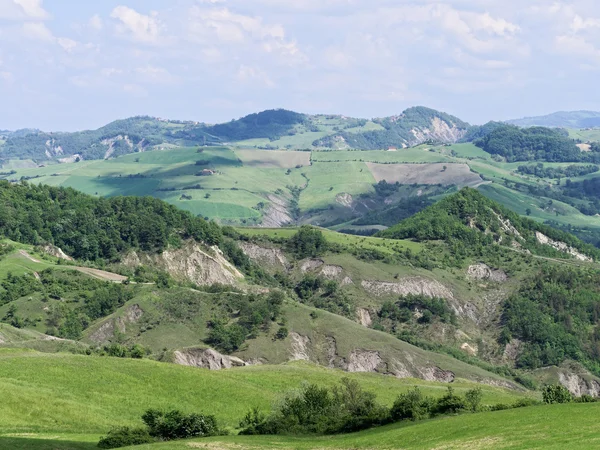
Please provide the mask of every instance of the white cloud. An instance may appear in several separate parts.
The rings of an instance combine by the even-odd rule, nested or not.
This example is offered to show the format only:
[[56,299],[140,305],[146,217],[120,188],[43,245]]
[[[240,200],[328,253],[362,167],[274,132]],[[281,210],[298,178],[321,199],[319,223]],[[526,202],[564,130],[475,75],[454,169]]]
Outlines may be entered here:
[[91,28],[97,31],[99,31],[103,29],[104,25],[102,18],[97,14],[95,14],[95,15],[91,17],[88,23]]
[[121,34],[130,36],[134,40],[139,42],[152,44],[159,43],[163,26],[158,18],[158,14],[154,12],[150,15],[146,15],[139,13],[133,9],[122,5],[115,7],[111,13],[110,17],[120,22],[117,26],[117,31]]
[[123,70],[117,68],[111,67],[109,68],[103,68],[100,73],[104,77],[111,77],[117,75],[123,74]]
[[243,82],[257,81],[265,86],[270,88],[275,87],[275,83],[271,79],[266,72],[256,67],[249,66],[245,65],[241,65],[238,70],[237,75],[237,79]]
[[191,41],[213,47],[218,44],[227,49],[232,53],[236,53],[235,46],[239,46],[244,53],[238,56],[249,57],[248,50],[267,53],[275,57],[277,62],[291,66],[305,63],[309,60],[304,52],[300,50],[296,42],[287,38],[284,27],[280,24],[268,24],[260,17],[236,13],[225,7],[203,7],[195,6],[190,9],[188,28],[188,37]]
[[77,42],[69,38],[68,38],[60,37],[62,38],[57,38],[57,42],[59,46],[63,48],[67,53],[71,53],[77,48],[78,44]]
[[195,38],[206,39],[217,38],[222,41],[229,42],[244,42],[248,37],[252,38],[265,39],[269,38],[276,39],[284,39],[285,35],[285,31],[281,25],[266,25],[260,17],[254,17],[233,13],[227,8],[207,8],[193,7],[191,10],[191,18],[190,31]]
[[555,38],[555,48],[560,52],[569,55],[577,55],[587,57],[591,57],[600,59],[600,50],[596,48],[593,44],[582,37],[569,35],[562,35]]
[[31,39],[50,42],[54,41],[54,37],[52,33],[44,23],[40,22],[27,22],[22,24],[22,32],[24,37]]
[[588,18],[584,19],[579,15],[575,15],[571,25],[571,29],[575,32],[592,28],[600,28],[600,19],[592,18]]
[[161,67],[157,67],[148,65],[144,67],[139,67],[135,69],[135,72],[143,81],[153,83],[172,83],[178,79],[170,73],[167,69]]
[[43,8],[42,0],[0,0],[0,19],[15,20],[44,20],[50,18],[50,14]]

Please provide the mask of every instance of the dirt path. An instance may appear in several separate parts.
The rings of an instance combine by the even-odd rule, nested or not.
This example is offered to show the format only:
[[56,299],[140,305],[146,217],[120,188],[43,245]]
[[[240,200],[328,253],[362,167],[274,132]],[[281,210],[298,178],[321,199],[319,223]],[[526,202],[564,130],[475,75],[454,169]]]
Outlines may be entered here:
[[118,282],[122,282],[128,279],[127,277],[113,273],[97,269],[88,268],[84,267],[73,267],[73,269],[81,272],[91,276],[95,278],[107,281]]
[[36,263],[40,263],[42,262],[32,257],[29,253],[24,250],[19,250],[19,254],[32,262]]

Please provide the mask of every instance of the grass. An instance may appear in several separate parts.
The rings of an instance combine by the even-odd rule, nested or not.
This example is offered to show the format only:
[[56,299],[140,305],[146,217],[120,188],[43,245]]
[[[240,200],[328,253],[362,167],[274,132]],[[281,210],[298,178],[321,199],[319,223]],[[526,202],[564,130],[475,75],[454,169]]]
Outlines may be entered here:
[[[415,253],[417,253],[422,250],[422,244],[416,242],[405,240],[391,240],[383,238],[371,237],[364,237],[339,233],[325,229],[321,229],[328,242],[334,243],[347,246],[373,250],[377,250],[384,253],[390,254],[394,254],[394,249],[389,247],[391,242],[399,248],[405,249],[409,249]],[[273,238],[291,238],[298,230],[299,228],[289,227],[287,228],[238,228],[239,232],[248,236],[263,236]]]
[[[514,450],[537,449],[563,449],[584,450],[600,447],[600,430],[597,426],[597,417],[600,412],[600,404],[562,404],[455,416],[416,422],[400,423],[350,434],[318,437],[268,436],[227,436],[158,443],[127,448],[134,450],[178,450],[201,449],[213,450],[244,449],[252,450],[261,449],[297,450],[322,449],[434,449],[476,450],[509,449]],[[0,435],[0,448],[38,450],[84,450],[96,448],[97,435],[59,434]]]
[[[51,164],[39,168],[30,161],[8,161],[3,170],[17,172],[3,177],[15,181],[22,177],[31,178],[31,182],[70,187],[98,196],[133,195],[152,195],[163,199],[194,214],[230,224],[260,225],[271,203],[290,201],[290,187],[303,187],[299,200],[301,223],[338,224],[355,219],[356,211],[373,205],[361,205],[360,195],[372,193],[376,180],[366,163],[386,164],[380,167],[389,179],[407,183],[419,182],[420,178],[401,176],[406,173],[415,175],[410,169],[403,171],[393,164],[416,164],[415,173],[422,172],[427,182],[464,183],[465,178],[478,182],[476,174],[467,172],[451,176],[452,166],[445,172],[430,177],[427,164],[467,163],[472,171],[483,176],[488,184],[480,189],[488,195],[523,215],[528,207],[537,220],[556,220],[560,223],[599,228],[600,223],[596,217],[586,217],[571,206],[555,201],[556,208],[544,208],[539,199],[506,187],[506,180],[543,187],[549,181],[519,174],[515,171],[521,163],[506,163],[494,161],[487,153],[472,144],[454,144],[450,146],[422,146],[394,151],[361,151],[347,150],[302,152],[287,150],[271,151],[246,148],[253,145],[274,145],[280,148],[306,148],[315,139],[332,131],[334,127],[345,128],[348,124],[342,117],[318,116],[312,124],[320,130],[311,132],[303,125],[298,125],[300,134],[285,137],[273,142],[246,142],[246,146],[226,147],[205,147],[200,154],[197,148],[179,147],[132,154],[105,161],[85,161],[67,164]],[[214,176],[196,176],[203,167],[218,171]],[[595,178],[599,174],[589,174],[572,181]],[[547,163],[547,167],[571,165]],[[207,166],[197,166],[199,160],[205,161]],[[375,126],[367,123],[366,128]]]
[[397,424],[346,435],[319,437],[291,437],[269,436],[247,437],[241,436],[219,437],[196,440],[157,444],[135,447],[140,450],[174,450],[196,448],[215,449],[283,449],[290,450],[327,449],[465,449],[473,450],[482,449],[562,449],[584,450],[600,447],[600,432],[596,418],[600,411],[600,404],[567,404],[535,407],[449,417],[414,423]]
[[[250,406],[257,406],[266,412],[283,392],[297,388],[305,381],[331,386],[345,376],[358,380],[365,389],[375,392],[382,403],[390,405],[397,395],[418,384],[426,394],[438,396],[443,394],[445,385],[420,380],[402,379],[375,374],[351,374],[302,363],[294,363],[278,366],[255,366],[219,371],[212,371],[150,361],[61,354],[45,354],[29,351],[25,352],[5,351],[0,349],[0,394],[3,398],[0,413],[0,434],[17,433],[53,433],[98,434],[106,432],[113,425],[139,425],[142,412],[149,408],[177,408],[187,412],[200,411],[214,414],[224,426],[235,428]],[[485,403],[507,402],[518,398],[519,394],[483,385]],[[463,390],[475,386],[471,383],[457,382],[457,389]]]

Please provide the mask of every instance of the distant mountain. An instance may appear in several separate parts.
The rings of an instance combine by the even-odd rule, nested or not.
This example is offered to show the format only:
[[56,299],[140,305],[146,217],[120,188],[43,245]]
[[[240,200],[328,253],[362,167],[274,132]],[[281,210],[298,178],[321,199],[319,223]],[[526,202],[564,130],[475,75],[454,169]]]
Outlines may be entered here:
[[573,128],[587,128],[600,127],[600,112],[588,111],[573,111],[571,112],[558,112],[543,116],[533,117],[511,120],[507,121],[507,123],[523,127],[539,126],[548,127]]
[[[70,161],[75,158],[86,159],[106,159],[120,155],[148,150],[163,144],[170,144],[182,146],[236,144],[272,149],[281,148],[328,148],[381,149],[409,147],[427,142],[436,143],[454,143],[466,136],[471,125],[454,116],[424,107],[413,107],[396,116],[368,120],[337,115],[308,115],[282,109],[268,110],[243,117],[226,123],[210,125],[204,123],[176,121],[144,116],[115,121],[99,129],[70,133],[42,132],[38,130],[24,130],[4,134],[6,142],[0,146],[0,159],[23,158],[39,161],[51,160]],[[251,140],[261,141],[251,143],[245,142]]]

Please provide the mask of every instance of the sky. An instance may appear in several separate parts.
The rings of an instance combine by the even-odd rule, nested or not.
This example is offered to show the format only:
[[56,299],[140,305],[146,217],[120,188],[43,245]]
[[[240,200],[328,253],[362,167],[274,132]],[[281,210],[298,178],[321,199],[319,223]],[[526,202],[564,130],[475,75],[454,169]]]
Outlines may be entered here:
[[411,106],[422,105],[448,112],[474,124],[549,113],[560,110],[600,110],[600,2],[594,0],[551,1],[547,0],[141,0],[0,0],[0,129],[37,128],[52,132],[97,128],[113,120],[138,115],[215,123],[231,120],[253,112],[280,107],[306,113],[340,114],[366,118],[394,115]]

